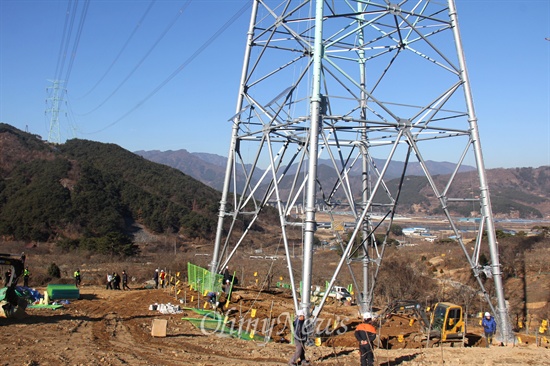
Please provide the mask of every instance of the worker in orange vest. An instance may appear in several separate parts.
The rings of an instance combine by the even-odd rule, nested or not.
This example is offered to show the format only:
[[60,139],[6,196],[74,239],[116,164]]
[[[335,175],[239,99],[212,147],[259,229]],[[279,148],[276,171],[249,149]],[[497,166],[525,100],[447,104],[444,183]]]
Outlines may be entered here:
[[370,312],[366,312],[362,314],[363,319],[363,323],[358,325],[355,331],[355,337],[359,342],[361,366],[373,366],[374,362],[373,343],[376,337],[376,329],[373,324],[373,316]]

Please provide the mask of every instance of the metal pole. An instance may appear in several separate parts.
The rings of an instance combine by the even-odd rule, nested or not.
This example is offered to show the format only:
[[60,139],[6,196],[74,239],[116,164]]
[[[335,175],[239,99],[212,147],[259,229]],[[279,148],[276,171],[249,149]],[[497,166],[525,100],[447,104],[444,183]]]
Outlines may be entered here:
[[[364,257],[362,262],[363,268],[363,284],[362,295],[359,301],[359,307],[361,312],[369,311],[371,307],[369,296],[369,265],[368,244],[367,237],[368,233],[367,222],[362,222],[362,239],[364,250]],[[362,123],[364,128],[361,132],[361,142],[360,146],[362,158],[362,206],[365,210],[370,195],[369,184],[369,174],[368,155],[366,140],[367,142],[366,122]],[[363,120],[366,120],[366,100],[367,96],[365,92],[366,84],[365,53],[364,48],[360,48],[358,52],[359,59],[361,95],[360,103],[361,103],[360,115]],[[358,25],[363,26],[365,4],[359,3],[357,5],[360,15]],[[364,28],[361,27],[358,32],[359,44],[363,44],[364,40]]]
[[244,98],[247,71],[250,63],[250,56],[253,43],[254,27],[256,19],[258,7],[258,0],[254,0],[252,8],[245,52],[236,109],[237,114],[234,118],[233,122],[231,142],[229,149],[225,175],[220,204],[214,249],[210,266],[210,270],[213,276],[218,270],[220,249],[223,230],[223,224],[226,213],[226,208],[231,179],[231,174],[237,148],[240,119],[238,112],[242,109]]
[[309,317],[310,311],[310,296],[312,268],[314,235],[316,228],[315,208],[317,175],[319,130],[322,124],[321,115],[322,100],[321,91],[321,75],[323,52],[323,0],[316,0],[315,21],[315,34],[313,54],[313,79],[312,92],[310,106],[310,125],[308,146],[309,156],[308,177],[306,189],[306,206],[305,204],[306,216],[304,226],[303,264],[302,281],[302,290],[300,307]]
[[475,158],[479,176],[481,205],[481,210],[483,217],[486,222],[487,235],[491,258],[493,275],[498,304],[497,310],[500,321],[499,327],[502,333],[503,341],[505,343],[513,339],[509,322],[504,294],[501,270],[491,205],[490,198],[482,152],[478,128],[470,85],[468,73],[463,52],[461,36],[459,30],[456,8],[454,0],[449,0],[449,14],[454,35],[458,58],[460,66],[460,75],[463,82],[465,98],[468,110],[468,117]]

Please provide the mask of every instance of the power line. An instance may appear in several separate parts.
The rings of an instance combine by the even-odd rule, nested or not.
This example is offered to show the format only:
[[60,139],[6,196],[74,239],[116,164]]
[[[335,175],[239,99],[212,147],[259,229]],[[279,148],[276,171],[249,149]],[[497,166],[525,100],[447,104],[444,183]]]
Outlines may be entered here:
[[157,0],[152,0],[145,12],[142,16],[138,21],[134,29],[122,47],[117,55],[108,68],[105,72],[95,84],[92,88],[81,97],[76,99],[84,98],[89,95],[105,78],[117,62],[135,35],[152,8],[156,1]]
[[94,112],[100,108],[116,94],[120,89],[137,70],[143,63],[148,57],[180,17],[191,2],[193,0],[187,0],[185,4],[180,8],[177,14],[172,21],[159,36],[151,47],[130,72],[114,90],[97,106],[91,110],[85,113],[78,115],[83,116],[89,115]]
[[231,25],[251,6],[248,2],[242,7],[225,23],[205,42],[183,63],[175,70],[143,99],[140,101],[131,109],[116,120],[103,128],[93,132],[88,133],[90,134],[99,133],[115,125],[136,110],[159,91],[198,56],[218,38]]
[[80,39],[84,26],[89,6],[91,0],[86,0],[82,10],[77,32],[73,45],[72,51],[69,64],[64,78],[66,83],[65,86],[67,86],[70,78],[70,76],[76,55]]
[[[61,76],[61,71],[64,66],[64,62],[70,40],[76,12],[72,10],[72,6],[74,3],[75,10],[78,3],[78,1],[73,2],[69,1],[67,5],[66,15],[65,20],[62,37],[58,53],[58,57],[55,71],[54,76],[55,79],[59,79]],[[71,14],[73,16],[70,18]]]

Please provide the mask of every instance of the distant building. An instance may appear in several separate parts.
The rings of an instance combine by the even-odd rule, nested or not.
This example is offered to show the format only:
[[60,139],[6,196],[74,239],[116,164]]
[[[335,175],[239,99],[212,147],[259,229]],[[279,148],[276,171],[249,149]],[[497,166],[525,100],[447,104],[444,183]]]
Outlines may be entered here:
[[457,221],[462,222],[480,223],[481,222],[481,218],[461,218]]
[[402,229],[403,234],[406,236],[419,236],[427,234],[429,235],[429,230],[425,228],[419,227],[413,227],[411,228],[406,228]]

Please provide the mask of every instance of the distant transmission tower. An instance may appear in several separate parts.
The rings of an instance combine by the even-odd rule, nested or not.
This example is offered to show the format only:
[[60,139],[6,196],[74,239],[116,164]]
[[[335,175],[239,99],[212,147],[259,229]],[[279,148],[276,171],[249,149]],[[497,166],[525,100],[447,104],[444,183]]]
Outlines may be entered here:
[[60,127],[59,120],[60,107],[63,102],[63,96],[66,91],[63,87],[65,81],[55,80],[47,80],[53,83],[52,87],[47,89],[50,94],[47,100],[48,104],[48,108],[46,110],[46,114],[50,114],[50,119],[48,135],[48,142],[57,144],[61,143]]
[[[413,161],[420,167],[439,206],[430,210],[441,215],[454,236],[499,322],[504,341],[511,336],[505,300],[493,218],[477,122],[458,24],[454,1],[402,1],[394,4],[384,1],[339,1],[307,0],[265,1],[254,0],[235,115],[232,119],[232,133],[211,269],[217,271],[229,262],[268,204],[277,208],[291,285],[299,289],[293,270],[301,271],[301,295],[293,291],[294,306],[318,317],[341,270],[347,267],[353,280],[361,311],[371,310],[374,290],[392,224],[401,207],[400,198],[403,190],[409,188],[406,173]],[[333,228],[351,227],[351,237],[343,239],[336,229],[342,254],[324,297],[313,310],[310,295],[312,272],[324,264],[317,262],[313,251],[314,235],[318,226],[318,209],[325,206]],[[303,228],[304,238],[302,268],[293,269],[288,234],[295,227]],[[478,234],[466,247],[458,218],[471,215]],[[476,166],[469,189],[457,184],[457,176],[465,162]],[[449,176],[435,176],[430,167],[430,160],[453,162]],[[493,277],[497,299],[495,308],[480,276],[483,272]],[[484,232],[487,236],[491,262],[489,267],[479,262]],[[404,162],[396,182],[389,172],[396,162]],[[342,222],[335,214],[346,210],[353,218],[353,223]],[[304,205],[305,218],[292,217],[297,207]],[[245,230],[235,230],[239,221],[249,223]]]

